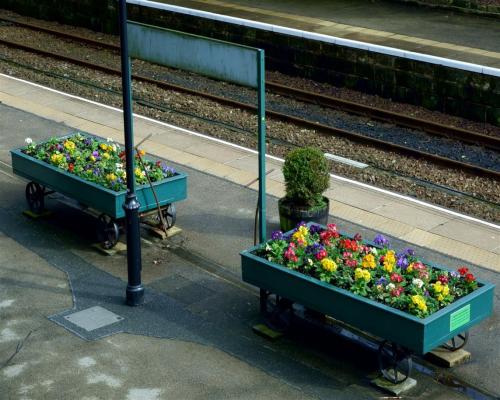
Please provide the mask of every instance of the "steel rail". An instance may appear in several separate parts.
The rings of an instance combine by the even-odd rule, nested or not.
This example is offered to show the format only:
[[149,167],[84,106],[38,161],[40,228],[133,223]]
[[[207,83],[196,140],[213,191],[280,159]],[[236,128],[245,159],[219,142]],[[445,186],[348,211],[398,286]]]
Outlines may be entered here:
[[[274,93],[294,99],[318,105],[324,107],[343,110],[347,112],[369,117],[375,120],[381,121],[398,125],[403,127],[425,131],[428,134],[456,139],[473,144],[491,148],[495,150],[500,150],[500,138],[479,133],[414,117],[399,113],[374,107],[337,98],[287,86],[271,81],[266,81],[267,88]],[[115,51],[119,51],[119,46],[114,44],[104,42],[32,24],[5,17],[0,17],[0,21],[4,21],[30,29],[36,30],[71,40],[79,41],[90,45],[104,48]]]
[[[274,111],[269,110],[265,113],[269,116],[282,121],[302,126],[306,128],[320,131],[327,134],[343,137],[352,140],[365,144],[369,144],[381,149],[386,150],[390,149],[396,152],[417,158],[422,158],[447,167],[460,169],[473,174],[478,174],[482,176],[500,180],[500,172],[484,168],[476,165],[465,163],[430,153],[414,149],[390,142],[337,128],[332,127]],[[147,77],[134,74],[131,76],[134,80],[152,84],[167,90],[173,90],[200,97],[200,96],[229,106],[254,112],[258,107],[244,103],[182,87]],[[75,64],[91,69],[101,71],[112,75],[121,76],[121,70],[104,66],[68,56],[63,55],[2,39],[0,39],[0,44]]]

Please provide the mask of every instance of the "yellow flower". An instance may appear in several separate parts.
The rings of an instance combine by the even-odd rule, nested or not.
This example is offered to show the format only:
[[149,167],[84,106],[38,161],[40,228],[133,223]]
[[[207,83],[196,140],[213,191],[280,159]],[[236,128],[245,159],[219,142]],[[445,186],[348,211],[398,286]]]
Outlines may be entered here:
[[444,285],[443,288],[442,292],[443,296],[447,296],[449,293],[449,289],[448,285]]
[[142,177],[142,172],[140,168],[138,167],[136,167],[134,171],[135,175],[140,177],[141,175]]
[[109,160],[110,156],[108,153],[104,153],[102,156],[103,158],[107,160],[108,158]]
[[335,272],[337,269],[337,265],[334,261],[329,258],[324,258],[321,260],[321,264],[324,270],[331,272]]
[[411,273],[413,271],[414,263],[410,263],[410,264],[407,268],[407,272]]
[[69,151],[73,151],[74,150],[76,146],[74,142],[70,140],[66,140],[64,143],[64,147]]
[[427,310],[427,306],[425,300],[422,296],[418,295],[411,296],[411,298],[414,305],[420,310],[424,312],[428,311]]
[[364,256],[362,262],[362,267],[365,268],[369,268],[373,269],[376,266],[375,259],[374,255],[370,253]]
[[63,159],[63,155],[62,154],[58,154],[56,153],[51,155],[51,161],[55,164],[59,164],[61,163]]
[[106,144],[102,143],[98,146],[102,149],[102,150],[107,151],[108,147]]
[[441,294],[439,294],[436,298],[437,300],[441,302],[442,301],[444,300],[444,296]]
[[384,270],[389,273],[392,273],[394,264],[388,263],[387,264],[385,260],[384,262]]
[[384,263],[383,261],[384,270],[390,273],[393,271],[395,263],[396,263],[395,253],[393,250],[389,250],[384,257]]
[[360,268],[356,268],[355,273],[355,280],[364,280],[365,282],[369,282],[371,278],[371,275],[368,270]]
[[435,293],[441,293],[443,290],[443,286],[441,282],[440,281],[436,282],[436,283],[432,285]]
[[111,182],[112,181],[116,180],[116,175],[112,173],[110,173],[106,175],[106,179]]
[[93,162],[97,161],[96,160],[96,158],[92,155],[88,158]]

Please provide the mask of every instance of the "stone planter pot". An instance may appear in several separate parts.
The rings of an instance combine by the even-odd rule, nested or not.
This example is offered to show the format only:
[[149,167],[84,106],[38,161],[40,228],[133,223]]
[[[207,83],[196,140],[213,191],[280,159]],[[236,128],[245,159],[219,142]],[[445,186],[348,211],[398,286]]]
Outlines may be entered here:
[[280,220],[280,228],[284,233],[295,228],[298,223],[303,222],[307,223],[312,222],[317,223],[322,225],[326,225],[328,221],[329,207],[329,198],[323,197],[326,205],[322,208],[316,208],[312,210],[302,206],[297,206],[283,198],[279,200],[278,204]]

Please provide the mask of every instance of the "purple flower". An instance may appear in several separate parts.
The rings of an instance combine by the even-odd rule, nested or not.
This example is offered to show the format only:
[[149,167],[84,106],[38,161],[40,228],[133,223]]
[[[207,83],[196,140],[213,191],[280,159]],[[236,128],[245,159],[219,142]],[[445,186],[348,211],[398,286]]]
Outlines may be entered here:
[[381,234],[377,234],[374,239],[374,243],[380,246],[387,247],[389,247],[389,241],[386,237]]
[[408,248],[404,250],[404,253],[407,253],[405,254],[409,256],[413,256],[415,255],[415,251],[413,250],[414,249]]
[[450,273],[451,277],[456,278],[460,277],[460,274],[456,271],[451,271]]
[[385,277],[381,277],[381,278],[377,280],[376,285],[384,285],[388,282],[386,278]]
[[100,174],[100,170],[99,168],[95,168],[93,171],[94,176],[95,175],[99,175]]
[[56,146],[56,149],[60,151],[63,150],[63,146],[58,143]]
[[98,157],[99,155],[98,151],[96,150],[95,149],[92,153],[92,154],[94,157]]
[[71,158],[69,154],[66,154],[66,159],[68,162]]
[[283,239],[283,235],[282,231],[278,230],[273,232],[271,237],[273,241],[274,240],[281,240]]
[[408,267],[409,263],[407,257],[406,259],[406,254],[398,254],[397,256],[397,260],[396,265],[400,268],[404,270]]
[[90,146],[92,144],[92,140],[90,138],[86,138],[84,141],[84,143],[86,146]]
[[315,234],[320,232],[322,229],[320,225],[315,224],[311,224],[309,230],[311,234]]
[[424,295],[427,297],[429,297],[429,293],[428,290],[425,290]]
[[303,221],[302,221],[297,224],[295,230],[296,228],[296,230],[302,226],[306,226],[306,223]]

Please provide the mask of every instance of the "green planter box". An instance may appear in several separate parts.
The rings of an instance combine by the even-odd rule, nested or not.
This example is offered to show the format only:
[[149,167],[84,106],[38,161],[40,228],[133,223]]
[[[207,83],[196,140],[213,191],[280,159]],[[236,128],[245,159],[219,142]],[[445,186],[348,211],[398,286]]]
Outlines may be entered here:
[[[13,173],[65,195],[79,202],[84,205],[100,211],[116,219],[122,218],[126,215],[121,205],[125,202],[126,190],[117,192],[80,178],[75,175],[22,153],[20,149],[15,149],[11,151]],[[177,172],[175,176],[153,183],[154,190],[161,206],[185,199],[187,195],[187,174]],[[143,212],[158,208],[151,187],[147,185],[136,186],[137,199],[141,205],[139,212]]]
[[[460,333],[465,331],[491,315],[493,307],[494,285],[478,280],[479,288],[468,295],[423,319],[333,286],[311,277],[266,260],[254,254],[258,245],[240,253],[242,266],[242,279],[246,282],[344,322],[357,328],[405,347],[419,354],[425,354]],[[372,246],[375,244],[367,242]]]

